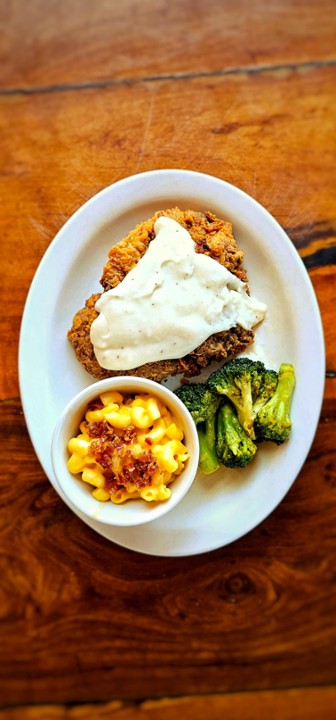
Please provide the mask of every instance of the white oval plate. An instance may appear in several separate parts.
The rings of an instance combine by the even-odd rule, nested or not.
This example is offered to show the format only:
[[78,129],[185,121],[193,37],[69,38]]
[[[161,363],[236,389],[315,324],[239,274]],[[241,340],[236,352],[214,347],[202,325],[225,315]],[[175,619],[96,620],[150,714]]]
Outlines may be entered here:
[[281,446],[266,443],[261,446],[253,463],[243,470],[222,469],[208,478],[199,472],[191,489],[180,505],[164,517],[145,526],[130,528],[106,527],[77,513],[91,528],[115,543],[143,553],[162,556],[183,556],[203,553],[231,543],[253,529],[276,508],[290,488],[305,461],[316,431],[324,391],[325,357],[321,319],[315,295],[307,272],[291,241],[273,217],[259,204],[241,190],[215,177],[187,170],[160,170],[142,173],[119,181],[94,196],[70,218],[51,243],[38,268],[27,297],[20,334],[19,361],[20,390],[26,422],[35,451],[48,478],[63,500],[74,510],[64,497],[53,474],[50,453],[52,433],[58,417],[73,395],[94,381],[78,363],[66,335],[75,313],[92,293],[102,291],[99,281],[109,248],[138,223],[150,217],[158,210],[178,206],[183,209],[208,210],[232,222],[237,243],[244,251],[251,292],[268,306],[267,318],[257,330],[255,343],[248,354],[262,360],[270,367],[277,369],[282,361],[292,362],[296,368],[297,383],[292,406],[293,429],[290,441]]

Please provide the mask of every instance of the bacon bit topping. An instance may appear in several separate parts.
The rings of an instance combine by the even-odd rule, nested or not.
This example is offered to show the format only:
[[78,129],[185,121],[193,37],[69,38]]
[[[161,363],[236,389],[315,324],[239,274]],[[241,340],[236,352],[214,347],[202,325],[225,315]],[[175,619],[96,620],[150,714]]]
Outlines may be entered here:
[[94,398],[96,399],[91,400],[88,406],[88,410],[92,411],[93,410],[98,410],[103,408],[104,406],[104,405],[100,397]]
[[[158,466],[157,462],[150,450],[142,452],[140,456],[135,458],[132,454],[131,445],[137,436],[136,429],[132,426],[117,431],[105,421],[94,423],[86,422],[85,431],[93,438],[90,444],[90,455],[101,466],[105,480],[105,489],[113,494],[122,489],[126,489],[128,483],[139,489],[151,484],[153,475]],[[153,442],[149,439],[149,445]]]
[[89,437],[102,439],[120,437],[125,444],[130,444],[136,440],[136,430],[133,425],[123,429],[115,428],[109,424],[105,419],[101,421],[93,422],[84,421],[83,426],[86,433]]
[[92,438],[102,438],[110,435],[114,435],[114,431],[111,425],[109,425],[105,419],[101,421],[93,422],[84,421],[85,432]]
[[149,452],[145,452],[137,459],[132,458],[132,461],[124,466],[120,476],[123,482],[135,484],[138,489],[150,485],[152,481],[153,472],[157,469],[157,462],[150,451]]

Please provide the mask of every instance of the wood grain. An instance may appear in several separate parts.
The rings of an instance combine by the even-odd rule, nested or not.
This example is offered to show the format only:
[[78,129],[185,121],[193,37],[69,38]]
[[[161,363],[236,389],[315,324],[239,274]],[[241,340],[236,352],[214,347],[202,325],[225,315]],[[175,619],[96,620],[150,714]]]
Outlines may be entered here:
[[248,67],[252,69],[265,65],[335,61],[335,17],[329,0],[314,1],[288,0],[255,0],[253,4],[246,0],[208,0],[207,4],[199,0],[170,1],[160,0],[138,3],[133,0],[125,0],[120,4],[106,0],[94,4],[88,0],[35,0],[28,4],[15,0],[2,5],[2,23],[4,31],[0,54],[2,88],[64,87],[97,83],[102,84],[120,79],[131,79],[149,76],[209,72]]
[[[1,332],[7,339],[6,353],[1,356],[1,398],[18,396],[16,367],[17,341],[26,294],[38,264],[56,232],[82,203],[105,186],[127,175],[144,170],[167,167],[189,168],[216,175],[242,188],[263,204],[286,229],[306,264],[317,292],[327,339],[327,368],[336,370],[336,340],[332,306],[335,290],[335,213],[334,190],[336,183],[336,137],[334,131],[336,104],[334,89],[334,72],[331,68],[300,72],[266,72],[247,78],[243,76],[148,83],[75,93],[4,97],[0,98],[1,114],[1,145],[3,168],[0,178],[0,189],[5,209],[0,221],[2,244],[3,282],[1,288],[1,306],[7,308],[1,319]],[[15,287],[16,303],[10,302]]]
[[31,450],[20,405],[15,401],[2,402],[0,427],[3,452],[3,470],[1,499],[0,602],[2,620],[0,652],[0,696],[2,704],[57,703],[155,697],[186,694],[286,688],[294,682],[303,686],[335,682],[334,652],[336,637],[334,618],[336,607],[334,546],[336,501],[334,380],[329,379],[320,425],[306,464],[286,498],[271,516],[246,537],[215,552],[189,558],[158,558],[127,551],[97,535],[67,509],[51,487]]
[[281,691],[248,692],[237,694],[197,696],[186,698],[165,698],[161,700],[150,700],[137,704],[119,701],[104,703],[76,705],[76,707],[66,706],[43,705],[35,707],[8,708],[0,711],[0,720],[92,720],[129,720],[174,720],[183,714],[185,720],[203,720],[206,716],[214,720],[222,720],[224,715],[233,720],[259,720],[264,717],[272,717],[272,720],[322,720],[330,720],[336,712],[336,690],[333,686],[322,688],[297,688]]

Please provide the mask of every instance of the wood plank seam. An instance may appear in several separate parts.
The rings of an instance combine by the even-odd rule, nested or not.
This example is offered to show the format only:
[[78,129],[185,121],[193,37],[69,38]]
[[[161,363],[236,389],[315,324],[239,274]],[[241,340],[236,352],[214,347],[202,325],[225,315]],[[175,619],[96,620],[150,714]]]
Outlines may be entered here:
[[264,690],[254,690],[246,689],[238,691],[186,693],[185,695],[165,694],[144,699],[125,698],[109,700],[94,700],[90,702],[56,702],[0,704],[0,718],[6,717],[5,712],[11,713],[8,717],[15,716],[16,711],[20,711],[30,717],[38,717],[44,713],[55,711],[55,717],[61,717],[58,712],[66,713],[66,717],[75,717],[81,709],[84,718],[88,711],[88,718],[94,712],[104,711],[101,717],[105,717],[105,711],[122,713],[135,711],[145,718],[150,717],[152,711],[156,715],[155,710],[162,711],[177,708],[179,703],[186,708],[191,704],[201,701],[216,703],[225,702],[229,708],[230,701],[238,701],[242,703],[249,698],[262,703],[269,698],[273,702],[275,708],[277,699],[287,698],[288,707],[297,700],[303,699],[303,693],[307,692],[312,699],[317,693],[317,698],[322,699],[324,692],[331,703],[329,709],[333,709],[336,698],[336,684],[320,682],[309,685],[301,684],[288,685],[278,688],[271,688]]
[[218,77],[224,77],[230,75],[239,75],[286,71],[296,71],[322,69],[332,67],[336,67],[336,59],[331,59],[327,60],[309,61],[294,63],[269,64],[261,65],[252,65],[244,67],[229,67],[215,70],[179,73],[165,73],[138,77],[116,78],[107,80],[78,83],[60,84],[45,86],[39,86],[27,88],[22,87],[12,88],[0,88],[0,96],[17,95],[30,95],[77,91],[92,89],[99,89],[116,86],[123,86],[154,82],[188,80]]

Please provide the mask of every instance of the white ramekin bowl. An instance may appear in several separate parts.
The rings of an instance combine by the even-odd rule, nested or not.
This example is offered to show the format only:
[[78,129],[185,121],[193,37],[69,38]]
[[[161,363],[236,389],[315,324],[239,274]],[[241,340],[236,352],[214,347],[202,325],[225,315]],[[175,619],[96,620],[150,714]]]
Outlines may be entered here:
[[[58,483],[70,506],[84,515],[107,525],[118,526],[134,526],[153,521],[170,511],[178,504],[188,491],[197,473],[199,454],[198,436],[195,425],[189,412],[175,394],[166,387],[148,379],[130,376],[122,376],[96,382],[78,393],[66,406],[57,422],[53,433],[51,451],[53,469]],[[123,393],[150,394],[155,396],[168,407],[184,429],[184,442],[190,455],[182,472],[170,485],[171,495],[167,501],[148,503],[142,499],[130,500],[120,504],[115,504],[110,501],[104,502],[98,501],[92,494],[93,487],[82,481],[80,474],[74,475],[68,470],[67,463],[69,458],[68,441],[78,434],[80,424],[89,403],[102,393],[117,390]]]

